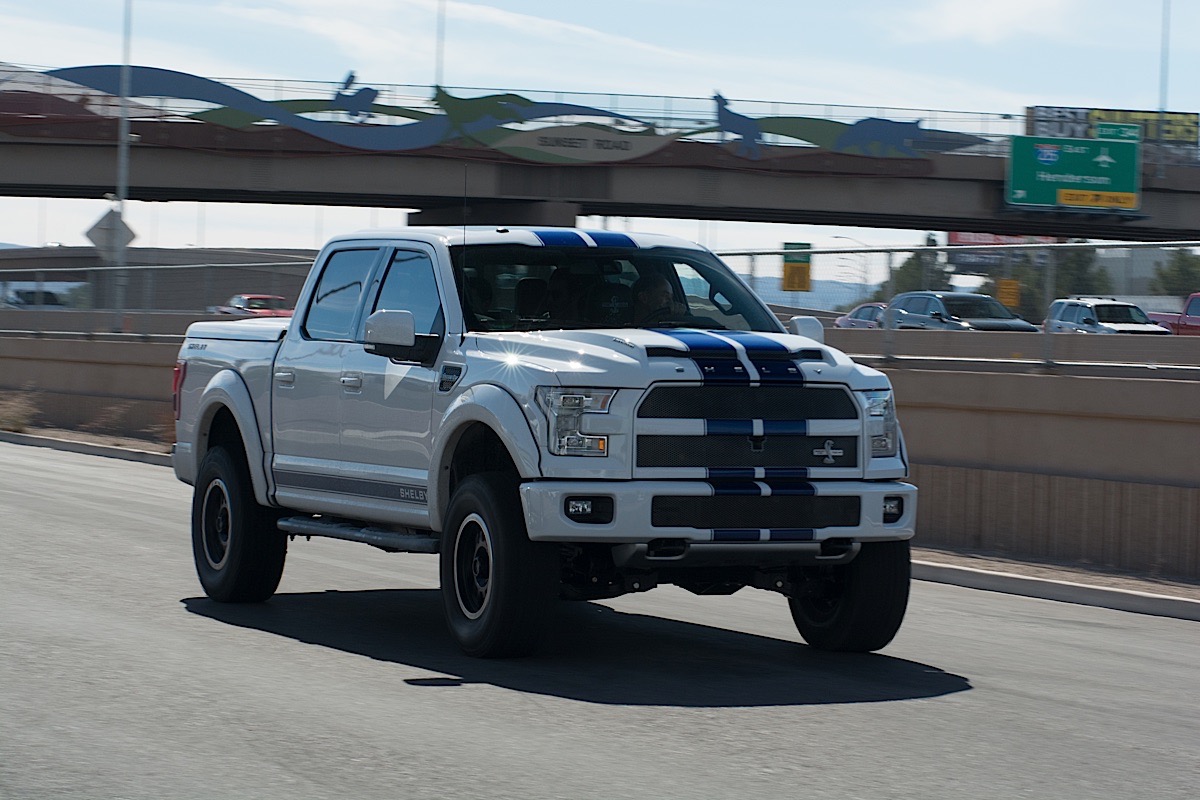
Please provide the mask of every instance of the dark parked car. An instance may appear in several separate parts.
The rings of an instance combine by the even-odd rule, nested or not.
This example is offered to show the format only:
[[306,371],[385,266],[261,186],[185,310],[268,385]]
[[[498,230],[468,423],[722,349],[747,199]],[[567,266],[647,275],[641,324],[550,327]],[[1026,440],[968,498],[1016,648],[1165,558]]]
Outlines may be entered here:
[[844,328],[877,328],[882,327],[882,315],[887,306],[885,303],[878,302],[862,303],[843,315],[836,318],[833,323],[833,327]]
[[962,292],[917,291],[900,294],[891,300],[885,317],[887,326],[902,329],[1010,331],[1038,332],[1039,328],[1009,310],[997,300],[989,295]]

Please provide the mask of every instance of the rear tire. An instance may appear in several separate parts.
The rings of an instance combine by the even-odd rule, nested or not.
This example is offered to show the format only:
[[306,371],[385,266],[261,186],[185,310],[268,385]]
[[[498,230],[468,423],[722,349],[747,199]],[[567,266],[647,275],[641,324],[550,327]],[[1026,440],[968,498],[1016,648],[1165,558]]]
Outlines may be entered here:
[[448,625],[463,651],[472,657],[491,658],[522,656],[533,650],[543,635],[557,602],[559,587],[558,549],[553,545],[529,540],[514,479],[502,473],[483,473],[467,477],[456,490],[448,508],[440,551],[441,592]]
[[865,542],[855,559],[847,564],[803,569],[805,593],[789,599],[789,606],[797,629],[808,644],[818,649],[834,651],[869,652],[881,649],[891,642],[901,626],[908,600],[911,568],[909,541]]
[[287,536],[276,528],[279,513],[256,502],[248,468],[242,453],[231,453],[223,447],[215,447],[208,452],[201,464],[195,485],[192,512],[192,539],[194,560],[200,582],[207,596],[219,602],[244,603],[265,601],[274,593],[281,579],[287,551]]

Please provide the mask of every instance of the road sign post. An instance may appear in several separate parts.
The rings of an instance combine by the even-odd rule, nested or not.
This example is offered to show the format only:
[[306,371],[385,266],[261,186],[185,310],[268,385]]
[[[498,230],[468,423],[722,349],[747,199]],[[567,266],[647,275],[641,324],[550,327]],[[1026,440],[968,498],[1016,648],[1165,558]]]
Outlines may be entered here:
[[[795,253],[785,253],[783,257],[783,269],[782,290],[806,292],[811,291],[811,254],[807,252],[797,252]],[[810,243],[784,243],[784,250],[809,251],[812,247]]]
[[1013,136],[1006,185],[1006,200],[1010,205],[1030,207],[1135,210],[1140,209],[1140,150],[1137,141],[1110,139],[1067,139],[1021,136]]

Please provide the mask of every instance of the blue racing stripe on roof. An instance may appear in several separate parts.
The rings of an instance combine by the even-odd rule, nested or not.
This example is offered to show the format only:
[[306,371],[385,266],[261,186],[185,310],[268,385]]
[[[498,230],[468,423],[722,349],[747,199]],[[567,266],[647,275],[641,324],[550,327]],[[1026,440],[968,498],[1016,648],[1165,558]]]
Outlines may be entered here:
[[535,230],[531,232],[545,245],[556,246],[565,246],[588,247],[587,242],[577,232],[570,230]]
[[653,331],[673,338],[687,346],[690,350],[707,351],[718,351],[731,352],[735,351],[734,346],[728,342],[716,337],[698,330],[686,329],[670,329],[654,328]]
[[634,248],[638,247],[637,243],[630,237],[624,234],[606,231],[590,231],[583,231],[595,242],[597,246],[606,247],[630,247]]
[[790,348],[779,342],[751,331],[743,331],[731,330],[721,332],[721,335],[733,339],[744,346],[749,354],[753,355],[756,351],[763,352],[788,352]]

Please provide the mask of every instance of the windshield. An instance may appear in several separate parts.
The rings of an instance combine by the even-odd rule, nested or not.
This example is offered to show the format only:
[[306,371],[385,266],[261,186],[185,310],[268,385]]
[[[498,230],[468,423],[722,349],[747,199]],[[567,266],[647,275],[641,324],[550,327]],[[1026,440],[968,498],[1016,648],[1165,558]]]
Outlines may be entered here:
[[1131,323],[1150,324],[1149,318],[1139,307],[1130,305],[1096,305],[1095,310],[1098,323]]
[[1012,319],[1016,316],[994,298],[983,296],[978,297],[942,297],[947,310],[952,316],[969,319]]
[[685,327],[779,332],[783,330],[774,315],[765,310],[745,285],[720,261],[709,253],[673,248],[612,248],[538,247],[518,245],[486,245],[450,248],[468,331],[550,330],[568,328]]

